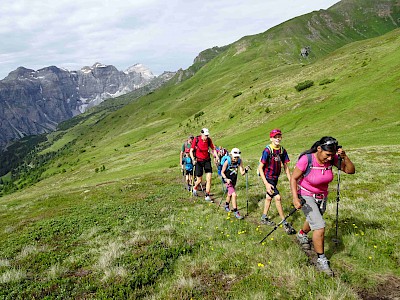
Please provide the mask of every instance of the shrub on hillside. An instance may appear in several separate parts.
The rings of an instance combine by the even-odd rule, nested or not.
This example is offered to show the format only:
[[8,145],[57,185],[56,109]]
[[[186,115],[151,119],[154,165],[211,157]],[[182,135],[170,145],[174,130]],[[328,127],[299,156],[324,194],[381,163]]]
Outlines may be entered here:
[[298,83],[295,87],[295,88],[298,92],[308,88],[314,85],[314,82],[311,80],[307,80],[305,81],[304,81],[300,83]]
[[323,85],[331,83],[335,81],[335,79],[323,79],[319,84],[319,85]]
[[243,92],[238,92],[234,94],[233,97],[234,98],[235,98],[241,95],[242,93]]
[[199,118],[203,115],[204,115],[204,112],[202,111],[199,112],[194,115],[194,118],[195,120]]

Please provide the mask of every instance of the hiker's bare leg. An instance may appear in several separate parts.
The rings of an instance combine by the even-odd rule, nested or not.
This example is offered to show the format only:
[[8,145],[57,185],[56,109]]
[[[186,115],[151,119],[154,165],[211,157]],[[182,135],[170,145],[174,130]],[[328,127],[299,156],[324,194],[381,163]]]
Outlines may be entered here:
[[324,253],[324,234],[325,228],[321,228],[313,231],[313,235],[312,238],[315,252],[318,253]]
[[231,197],[231,195],[227,194],[226,198],[226,202],[229,203],[230,203]]
[[266,215],[267,215],[271,204],[272,198],[268,195],[267,194],[265,201],[264,209],[263,214]]
[[197,190],[199,185],[201,184],[202,180],[202,176],[198,176],[196,179],[196,181],[194,189]]
[[284,219],[285,218],[282,206],[281,200],[281,196],[279,194],[274,197],[275,199],[275,201],[276,207],[281,218],[282,219]]
[[307,234],[309,232],[310,232],[311,229],[309,225],[308,221],[305,221],[302,228],[303,232]]
[[234,206],[232,206],[234,210],[236,208],[237,210],[237,194],[234,192],[232,195],[232,204]]
[[211,183],[212,173],[206,173],[206,181],[207,179],[206,186],[206,193],[210,193],[211,185]]

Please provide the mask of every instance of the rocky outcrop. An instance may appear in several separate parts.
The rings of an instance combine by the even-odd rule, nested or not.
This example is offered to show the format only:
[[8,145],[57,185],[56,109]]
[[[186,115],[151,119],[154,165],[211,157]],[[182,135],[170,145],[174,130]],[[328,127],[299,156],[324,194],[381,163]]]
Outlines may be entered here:
[[54,130],[59,122],[63,121],[83,112],[88,108],[96,105],[109,98],[122,95],[149,84],[154,80],[157,85],[169,80],[169,76],[157,78],[147,68],[140,64],[134,65],[123,72],[118,70],[113,66],[97,63],[90,67],[85,67],[78,71],[70,71],[53,66],[44,68],[37,71],[21,67],[10,73],[4,80],[0,80],[0,149],[4,148],[8,142],[29,135],[36,135]]

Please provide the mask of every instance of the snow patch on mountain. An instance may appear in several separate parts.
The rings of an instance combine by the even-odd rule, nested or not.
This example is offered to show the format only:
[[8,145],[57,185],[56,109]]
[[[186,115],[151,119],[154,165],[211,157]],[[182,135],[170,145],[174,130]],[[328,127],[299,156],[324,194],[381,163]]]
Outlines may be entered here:
[[143,65],[143,64],[138,63],[128,68],[124,71],[125,74],[129,74],[134,72],[137,73],[141,74],[141,76],[145,79],[151,79],[156,77],[152,72],[150,69]]

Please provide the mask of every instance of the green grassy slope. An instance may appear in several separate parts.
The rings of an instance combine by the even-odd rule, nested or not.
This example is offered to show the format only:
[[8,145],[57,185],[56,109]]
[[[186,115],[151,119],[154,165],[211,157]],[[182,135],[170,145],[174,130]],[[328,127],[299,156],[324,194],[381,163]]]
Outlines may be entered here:
[[[370,145],[379,136],[384,137],[374,144],[392,145],[399,137],[398,122],[399,76],[397,71],[399,58],[397,30],[383,37],[356,43],[338,50],[313,64],[302,66],[289,66],[265,73],[245,65],[236,68],[238,72],[228,73],[224,76],[213,70],[213,63],[193,77],[179,85],[173,85],[146,96],[96,122],[90,120],[66,134],[75,138],[82,136],[76,143],[73,158],[82,161],[73,169],[78,168],[83,180],[93,180],[93,170],[105,164],[112,179],[121,171],[122,177],[134,173],[140,173],[161,166],[166,167],[177,164],[176,153],[183,138],[190,133],[197,133],[204,125],[209,128],[216,143],[230,148],[237,145],[255,156],[266,140],[266,134],[272,127],[280,127],[285,133],[285,144],[295,152],[300,151],[324,134],[328,133],[337,137],[341,143],[357,147]],[[298,92],[293,87],[304,80],[312,80],[316,83],[309,89]],[[148,162],[149,151],[156,154],[156,163]],[[325,79],[335,79],[330,84],[318,85]],[[195,121],[194,114],[205,112]],[[239,97],[232,97],[237,92],[243,92]]]
[[[400,187],[399,159],[400,33],[398,29],[382,36],[349,44],[342,47],[325,48],[308,60],[300,61],[297,53],[287,54],[278,47],[278,54],[271,58],[261,54],[271,53],[266,45],[255,41],[271,32],[242,39],[204,66],[192,77],[180,83],[172,81],[163,88],[136,100],[121,109],[104,115],[98,112],[65,131],[52,133],[48,139],[55,142],[45,152],[60,150],[60,154],[54,157],[40,181],[33,186],[0,199],[0,298],[11,299],[43,298],[120,299],[152,298],[157,299],[357,299],[369,296],[398,297],[400,229],[397,222]],[[293,237],[285,235],[280,228],[262,245],[257,244],[271,229],[258,225],[264,191],[253,171],[249,176],[249,188],[247,194],[244,177],[238,180],[239,208],[243,214],[249,201],[249,216],[241,222],[183,191],[178,161],[180,145],[189,133],[198,133],[202,127],[208,127],[216,144],[231,148],[235,146],[242,150],[244,160],[254,167],[267,141],[267,133],[276,126],[284,131],[283,143],[294,164],[296,155],[324,135],[332,135],[338,138],[356,165],[357,175],[342,177],[339,236],[342,242],[337,248],[333,243],[335,215],[335,183],[333,181],[327,215],[327,234],[326,251],[337,277],[328,279],[315,271],[304,254],[296,245]],[[286,213],[291,205],[287,179],[282,178],[280,185]],[[313,80],[315,85],[298,93],[294,87],[303,80]],[[219,180],[214,176],[213,189],[218,202],[222,195]],[[303,221],[302,213],[296,213],[291,220],[297,229]],[[335,79],[330,84],[319,85],[327,79]],[[271,214],[277,221],[276,209],[272,207]],[[205,113],[194,120],[199,111]]]

